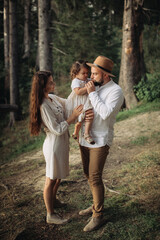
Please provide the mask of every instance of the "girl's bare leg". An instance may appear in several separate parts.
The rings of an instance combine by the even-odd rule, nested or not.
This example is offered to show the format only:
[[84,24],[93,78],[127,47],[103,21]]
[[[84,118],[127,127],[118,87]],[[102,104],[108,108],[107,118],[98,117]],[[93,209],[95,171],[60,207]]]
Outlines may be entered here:
[[75,125],[74,131],[73,135],[72,135],[74,139],[79,139],[79,132],[81,128],[81,122],[77,122]]
[[84,137],[86,141],[90,144],[95,144],[95,142],[92,138],[90,134],[90,130],[92,125],[93,120],[88,120],[90,121],[85,121],[85,128]]
[[53,206],[54,206],[56,199],[56,195],[61,181],[61,179],[57,179],[55,184],[53,188]]
[[54,212],[53,203],[53,199],[54,199],[60,182],[58,178],[58,181],[57,179],[53,180],[47,177],[46,176],[46,180],[44,190],[44,200],[47,211],[47,213],[46,222],[52,224],[64,224],[68,222],[68,219],[61,218],[60,216],[55,213]]
[[85,124],[85,130],[84,134],[86,135],[90,135],[90,131],[92,124],[92,120],[88,121],[86,121]]
[[46,176],[46,180],[44,190],[43,197],[44,195],[44,200],[47,211],[48,214],[52,214],[54,213],[53,204],[53,196],[54,198],[53,194],[54,196],[53,191],[53,189],[56,183],[56,180],[53,180],[47,177]]

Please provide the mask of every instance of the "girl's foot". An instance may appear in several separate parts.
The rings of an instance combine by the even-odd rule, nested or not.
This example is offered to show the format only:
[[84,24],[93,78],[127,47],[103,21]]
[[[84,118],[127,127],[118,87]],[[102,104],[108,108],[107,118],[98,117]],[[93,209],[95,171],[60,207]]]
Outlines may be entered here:
[[90,135],[86,134],[84,134],[84,139],[90,144],[94,145],[95,143],[95,142]]
[[73,133],[72,136],[79,144],[79,136],[77,136],[77,135]]

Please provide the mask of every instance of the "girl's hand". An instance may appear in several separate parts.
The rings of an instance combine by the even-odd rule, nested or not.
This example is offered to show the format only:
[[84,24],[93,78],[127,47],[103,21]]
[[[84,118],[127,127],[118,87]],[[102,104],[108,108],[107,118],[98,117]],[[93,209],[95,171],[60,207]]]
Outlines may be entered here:
[[93,120],[94,116],[94,114],[93,109],[88,109],[90,110],[85,111],[85,121],[89,121]]
[[85,86],[86,86],[88,94],[95,91],[95,87],[93,81],[89,81]]

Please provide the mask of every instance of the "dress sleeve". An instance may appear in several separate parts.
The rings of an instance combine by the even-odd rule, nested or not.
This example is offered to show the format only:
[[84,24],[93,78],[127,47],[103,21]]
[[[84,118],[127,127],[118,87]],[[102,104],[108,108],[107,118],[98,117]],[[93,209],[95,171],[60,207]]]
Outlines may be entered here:
[[100,115],[103,120],[107,119],[112,113],[119,111],[119,110],[122,105],[124,99],[123,94],[121,89],[117,89],[113,91],[112,91],[107,98],[106,101],[102,101],[100,97],[99,97],[97,92],[96,91],[89,94],[89,98],[94,109],[97,113],[98,114]]
[[81,81],[76,78],[72,80],[71,88],[73,91],[76,87],[77,88],[81,87],[80,82]]
[[56,116],[53,112],[53,110],[51,110],[48,106],[42,105],[40,111],[41,109],[41,117],[44,124],[48,129],[49,131],[50,132],[58,136],[62,135],[63,134],[67,131],[69,125],[68,124],[66,121],[63,121],[59,123],[57,120]]

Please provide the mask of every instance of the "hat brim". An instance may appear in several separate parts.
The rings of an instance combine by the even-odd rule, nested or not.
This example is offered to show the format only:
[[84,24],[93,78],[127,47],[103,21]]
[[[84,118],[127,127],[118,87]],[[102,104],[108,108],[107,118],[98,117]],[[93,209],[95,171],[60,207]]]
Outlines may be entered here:
[[88,63],[88,61],[86,64],[91,67],[94,67],[99,69],[100,70],[104,73],[106,73],[110,76],[114,77],[116,76],[100,68],[92,63]]

